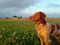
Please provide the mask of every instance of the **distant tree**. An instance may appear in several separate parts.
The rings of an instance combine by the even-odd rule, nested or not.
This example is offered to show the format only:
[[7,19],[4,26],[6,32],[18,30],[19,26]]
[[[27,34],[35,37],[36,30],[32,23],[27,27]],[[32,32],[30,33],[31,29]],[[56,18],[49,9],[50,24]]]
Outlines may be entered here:
[[9,19],[9,17],[4,17],[7,19]]
[[17,18],[17,16],[13,16],[13,18]]

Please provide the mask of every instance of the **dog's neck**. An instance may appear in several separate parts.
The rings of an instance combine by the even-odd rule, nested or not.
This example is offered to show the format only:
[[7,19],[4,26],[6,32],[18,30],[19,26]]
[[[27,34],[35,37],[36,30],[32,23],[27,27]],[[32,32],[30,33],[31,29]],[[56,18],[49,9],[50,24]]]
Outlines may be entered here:
[[46,23],[46,20],[42,20],[41,22],[35,24],[39,24],[46,25],[47,21]]
[[46,20],[43,20],[39,23],[46,24]]
[[46,26],[46,24],[47,24],[45,20],[43,20],[40,22],[35,23],[35,26],[37,30],[39,30]]

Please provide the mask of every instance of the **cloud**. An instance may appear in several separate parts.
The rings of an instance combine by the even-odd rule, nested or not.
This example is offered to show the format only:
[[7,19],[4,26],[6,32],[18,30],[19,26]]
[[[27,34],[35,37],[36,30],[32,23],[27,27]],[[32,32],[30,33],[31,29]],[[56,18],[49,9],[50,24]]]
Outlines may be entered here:
[[60,18],[60,13],[50,13],[46,15],[48,16],[46,17],[53,18]]
[[25,0],[0,0],[0,8],[8,8],[12,7],[23,8],[27,7],[35,3],[37,0],[27,0],[29,1]]
[[0,9],[0,17],[11,17],[20,9],[12,8],[7,8],[3,9]]
[[11,16],[15,15],[15,13],[24,9],[29,7],[29,6],[33,5],[38,1],[36,0],[0,0],[0,17]]
[[48,8],[60,8],[60,5],[59,4],[55,4],[51,3],[52,4],[48,4]]

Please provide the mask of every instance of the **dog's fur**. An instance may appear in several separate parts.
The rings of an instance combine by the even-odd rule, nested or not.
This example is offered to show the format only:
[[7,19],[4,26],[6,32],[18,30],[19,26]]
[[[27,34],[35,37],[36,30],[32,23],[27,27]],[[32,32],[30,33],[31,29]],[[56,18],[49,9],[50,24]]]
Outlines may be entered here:
[[51,43],[49,42],[51,42],[50,38],[51,36],[55,36],[55,37],[60,44],[60,25],[58,24],[50,24],[46,22],[45,17],[46,17],[45,13],[41,12],[36,12],[34,15],[29,17],[29,19],[35,23],[36,30],[38,34],[39,39],[40,37],[41,45],[44,45],[45,42],[46,45],[50,45]]

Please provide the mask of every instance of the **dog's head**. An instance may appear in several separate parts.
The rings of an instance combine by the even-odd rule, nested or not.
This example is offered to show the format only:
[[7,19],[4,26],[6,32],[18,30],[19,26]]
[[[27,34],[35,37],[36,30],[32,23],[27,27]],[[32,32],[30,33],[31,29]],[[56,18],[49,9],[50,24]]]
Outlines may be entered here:
[[46,16],[45,13],[41,12],[38,12],[34,13],[34,15],[29,17],[30,20],[36,23],[36,22],[40,22],[45,19]]

